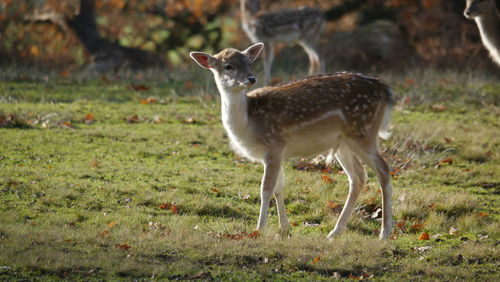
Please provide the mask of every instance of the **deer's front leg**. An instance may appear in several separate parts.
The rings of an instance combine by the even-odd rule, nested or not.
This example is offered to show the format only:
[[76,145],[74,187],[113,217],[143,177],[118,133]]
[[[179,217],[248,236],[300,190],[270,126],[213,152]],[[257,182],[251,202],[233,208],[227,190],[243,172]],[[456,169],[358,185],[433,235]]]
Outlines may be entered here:
[[263,161],[264,167],[264,174],[262,179],[261,188],[261,204],[257,230],[263,230],[266,226],[268,209],[269,207],[270,198],[274,191],[281,169],[281,150],[275,150],[267,153]]

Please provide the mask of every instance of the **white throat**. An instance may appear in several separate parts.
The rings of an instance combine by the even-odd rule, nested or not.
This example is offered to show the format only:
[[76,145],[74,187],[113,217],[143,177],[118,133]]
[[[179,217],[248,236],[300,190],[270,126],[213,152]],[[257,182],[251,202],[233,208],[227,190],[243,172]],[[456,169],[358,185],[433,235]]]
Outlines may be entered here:
[[248,156],[245,149],[246,145],[251,137],[252,132],[249,126],[248,113],[247,89],[243,87],[228,87],[214,70],[214,76],[221,98],[221,112],[223,125],[226,130],[233,145],[238,152]]

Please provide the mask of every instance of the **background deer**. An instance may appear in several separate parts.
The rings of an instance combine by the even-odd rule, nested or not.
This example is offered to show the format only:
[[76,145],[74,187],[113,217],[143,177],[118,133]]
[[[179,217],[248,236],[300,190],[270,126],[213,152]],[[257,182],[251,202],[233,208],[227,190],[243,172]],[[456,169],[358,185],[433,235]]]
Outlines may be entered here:
[[465,17],[475,20],[480,32],[481,38],[483,43],[489,52],[494,62],[500,66],[500,16],[496,5],[495,0],[466,0],[466,8],[464,12]]
[[380,239],[386,239],[392,231],[391,204],[392,188],[390,182],[389,168],[378,152],[377,143],[377,136],[388,138],[387,129],[393,102],[393,98],[387,86],[377,79],[357,74],[344,72],[335,74],[311,76],[301,80],[278,86],[261,88],[248,92],[247,88],[257,81],[251,71],[251,65],[265,46],[261,42],[243,51],[232,49],[226,49],[213,56],[200,52],[190,52],[191,57],[202,67],[212,71],[221,96],[221,111],[223,124],[235,149],[249,159],[262,162],[265,169],[261,185],[261,204],[257,230],[262,230],[266,225],[269,202],[273,193],[276,200],[281,232],[286,233],[290,229],[285,209],[283,191],[284,180],[281,162],[287,158],[312,156],[330,150],[330,160],[335,156],[348,176],[350,185],[348,198],[335,227],[328,235],[329,240],[343,231],[354,208],[355,202],[366,181],[366,172],[360,160],[369,166],[376,174],[382,188],[382,200],[383,219]]
[[318,48],[319,40],[324,22],[323,12],[317,9],[308,7],[294,10],[286,10],[264,13],[260,12],[259,0],[240,0],[242,25],[245,32],[253,43],[261,42],[265,43],[264,60],[264,84],[266,85],[270,82],[271,76],[271,68],[274,55],[274,44],[277,42],[286,42],[299,43],[307,53],[310,61],[309,74],[322,72],[324,67],[320,60],[318,53]]

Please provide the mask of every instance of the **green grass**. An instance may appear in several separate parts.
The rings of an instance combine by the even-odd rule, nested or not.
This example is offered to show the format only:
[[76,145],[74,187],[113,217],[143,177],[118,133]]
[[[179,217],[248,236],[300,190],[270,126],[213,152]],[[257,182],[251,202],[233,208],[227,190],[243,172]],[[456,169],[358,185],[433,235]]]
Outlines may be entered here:
[[[184,82],[192,78],[147,74],[145,79],[136,74],[106,79],[83,75],[63,80],[53,73],[46,76],[8,74],[0,87],[0,222],[0,279],[140,279],[329,280],[335,277],[349,278],[372,277],[376,280],[498,280],[499,252],[500,126],[498,116],[499,112],[500,84],[496,78],[483,74],[427,71],[417,71],[401,75],[385,75],[400,100],[394,113],[392,139],[381,143],[381,148],[394,171],[394,220],[397,224],[391,240],[379,241],[376,236],[381,222],[370,217],[380,206],[380,194],[372,173],[345,234],[332,243],[325,238],[341,212],[327,202],[343,204],[347,194],[347,180],[337,165],[332,169],[333,184],[324,184],[319,170],[296,170],[298,159],[286,162],[286,205],[292,227],[290,238],[277,237],[277,216],[274,206],[270,213],[269,230],[255,238],[234,239],[232,235],[249,234],[254,230],[258,215],[261,165],[243,160],[232,152],[220,121],[218,99],[209,75],[195,73],[193,86]],[[131,83],[151,87],[146,91],[136,91],[128,87]],[[159,103],[141,105],[140,100],[154,97]],[[431,240],[417,240],[423,231],[431,236]],[[138,115],[136,124],[125,121],[131,115]],[[89,113],[94,116],[93,124],[83,118]]]

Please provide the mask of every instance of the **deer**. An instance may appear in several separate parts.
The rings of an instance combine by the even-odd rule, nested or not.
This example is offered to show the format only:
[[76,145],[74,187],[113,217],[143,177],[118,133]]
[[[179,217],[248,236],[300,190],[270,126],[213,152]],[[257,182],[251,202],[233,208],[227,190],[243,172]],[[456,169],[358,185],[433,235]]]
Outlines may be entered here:
[[475,20],[480,32],[481,38],[484,45],[495,63],[500,66],[500,15],[495,0],[466,0],[466,7],[464,11],[464,15],[466,18]]
[[260,11],[260,0],[240,0],[241,16],[242,25],[243,29],[249,38],[253,43],[263,42],[265,45],[263,70],[264,68],[264,85],[268,85],[271,79],[271,69],[274,58],[274,46],[276,42],[297,43],[304,49],[308,56],[310,64],[309,69],[309,74],[319,73],[324,71],[324,66],[319,57],[318,46],[321,33],[324,23],[324,16],[322,11],[316,8],[308,7],[270,12],[264,12]]
[[349,183],[348,197],[334,228],[326,237],[330,240],[341,234],[345,228],[355,206],[356,201],[367,179],[366,171],[361,161],[367,165],[375,172],[382,190],[382,226],[379,238],[384,240],[390,236],[392,228],[392,217],[391,204],[392,190],[389,167],[378,151],[377,136],[387,139],[390,135],[389,125],[394,99],[387,85],[378,79],[355,73],[345,72],[330,74],[309,76],[299,80],[276,86],[268,86],[249,91],[250,87],[257,82],[250,66],[265,47],[263,43],[257,43],[242,51],[231,48],[225,49],[214,55],[201,52],[191,52],[190,56],[199,66],[212,72],[221,98],[221,119],[231,143],[236,152],[252,161],[261,162],[265,168],[260,187],[260,207],[257,231],[265,230],[271,195],[275,198],[279,222],[279,233],[288,234],[290,230],[284,203],[284,179],[282,162],[288,158],[306,157],[328,152],[328,161],[337,160],[347,175]]

